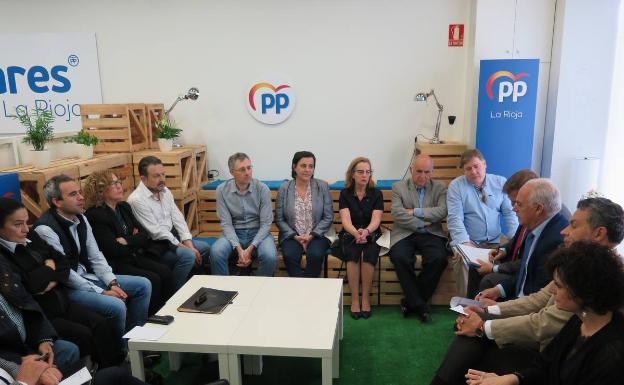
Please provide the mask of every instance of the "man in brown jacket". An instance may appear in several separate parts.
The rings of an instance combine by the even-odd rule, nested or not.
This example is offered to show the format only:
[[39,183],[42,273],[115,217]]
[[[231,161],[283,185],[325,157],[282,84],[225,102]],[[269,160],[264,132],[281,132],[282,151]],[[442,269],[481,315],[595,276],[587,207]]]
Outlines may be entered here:
[[[511,301],[499,303],[487,300],[488,307],[482,308],[470,306],[464,310],[470,315],[458,317],[456,337],[430,385],[452,384],[464,381],[464,375],[470,367],[500,374],[507,374],[531,363],[536,354],[550,342],[572,315],[556,308],[551,290],[553,281],[536,293]],[[624,212],[621,206],[605,198],[589,198],[579,201],[576,211],[570,219],[570,224],[562,232],[566,247],[579,240],[590,240],[615,248],[624,238]]]

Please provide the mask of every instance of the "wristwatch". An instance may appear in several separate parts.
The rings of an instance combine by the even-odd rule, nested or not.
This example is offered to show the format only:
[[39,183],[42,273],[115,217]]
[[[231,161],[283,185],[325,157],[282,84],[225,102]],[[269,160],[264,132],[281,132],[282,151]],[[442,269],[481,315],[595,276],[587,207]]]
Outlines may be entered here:
[[111,290],[113,286],[115,286],[120,287],[120,286],[117,281],[116,279],[115,279],[111,281],[108,286],[108,289]]
[[483,322],[475,331],[475,335],[480,338],[481,338],[485,337],[484,324]]

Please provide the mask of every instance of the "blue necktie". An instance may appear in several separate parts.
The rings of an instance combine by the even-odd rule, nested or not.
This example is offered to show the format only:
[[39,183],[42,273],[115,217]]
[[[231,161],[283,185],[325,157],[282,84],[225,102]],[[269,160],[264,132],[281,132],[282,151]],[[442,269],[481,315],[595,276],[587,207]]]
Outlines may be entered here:
[[524,282],[526,278],[529,255],[533,241],[535,236],[532,232],[528,232],[526,237],[523,251],[521,261],[521,265],[520,270],[518,274],[516,285],[516,296],[519,296],[524,285]]

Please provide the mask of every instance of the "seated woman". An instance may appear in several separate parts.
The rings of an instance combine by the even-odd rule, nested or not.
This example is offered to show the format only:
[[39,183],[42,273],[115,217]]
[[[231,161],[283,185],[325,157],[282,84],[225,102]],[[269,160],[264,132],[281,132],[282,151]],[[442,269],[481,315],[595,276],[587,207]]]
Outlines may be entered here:
[[[375,242],[381,234],[379,227],[383,211],[383,199],[381,191],[376,188],[373,180],[370,160],[364,157],[358,157],[351,162],[345,175],[345,188],[340,192],[339,205],[340,215],[343,229],[340,235],[342,246],[342,258],[346,261],[348,284],[352,294],[351,315],[354,319],[368,318],[372,315],[369,297],[375,267],[378,259],[380,248]],[[362,296],[360,305],[359,288],[360,278],[362,282]]]
[[575,314],[546,348],[532,366],[508,375],[501,376],[470,369],[466,375],[468,384],[595,384],[606,385],[622,383],[621,371],[624,366],[624,318],[620,311],[624,303],[624,270],[619,256],[611,248],[587,241],[579,241],[566,248],[558,250],[547,263],[553,275],[555,303],[558,308]]
[[102,368],[119,363],[123,358],[121,340],[115,340],[112,327],[103,316],[69,300],[65,284],[68,280],[70,269],[66,257],[44,242],[35,231],[30,232],[28,225],[28,213],[23,204],[12,199],[0,197],[0,255],[10,263],[12,269],[20,275],[23,286],[35,299],[61,338],[74,343],[78,346],[83,357],[88,356]]
[[[314,172],[316,160],[313,153],[306,151],[295,152],[292,162],[291,173],[293,179],[284,183],[279,189],[276,200],[275,217],[276,224],[279,229],[279,240],[288,274],[292,277],[319,277],[324,259],[326,258],[330,242],[325,238],[325,234],[333,224],[333,212],[332,201],[327,182],[314,178]],[[306,253],[306,262],[305,274],[301,269],[301,259],[304,252]]]
[[159,262],[157,258],[158,249],[149,238],[146,231],[133,215],[130,205],[124,201],[124,193],[120,178],[109,170],[95,172],[87,178],[84,188],[85,205],[87,209],[85,214],[91,226],[98,245],[115,273],[132,275],[145,277],[151,282],[152,288],[149,310],[149,314],[153,314],[159,310],[174,292],[174,281],[172,271],[165,265]]

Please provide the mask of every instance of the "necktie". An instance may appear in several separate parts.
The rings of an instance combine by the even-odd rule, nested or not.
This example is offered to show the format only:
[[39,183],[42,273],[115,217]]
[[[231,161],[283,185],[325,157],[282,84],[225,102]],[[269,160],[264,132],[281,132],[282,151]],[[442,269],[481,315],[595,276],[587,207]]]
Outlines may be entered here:
[[511,255],[511,260],[514,261],[518,259],[518,252],[524,238],[525,238],[527,230],[526,227],[522,226],[520,233],[514,245]]
[[522,293],[526,277],[529,255],[534,238],[533,232],[529,232],[526,237],[525,243],[522,255],[521,262],[521,267],[517,277],[516,286],[516,296],[518,296]]

